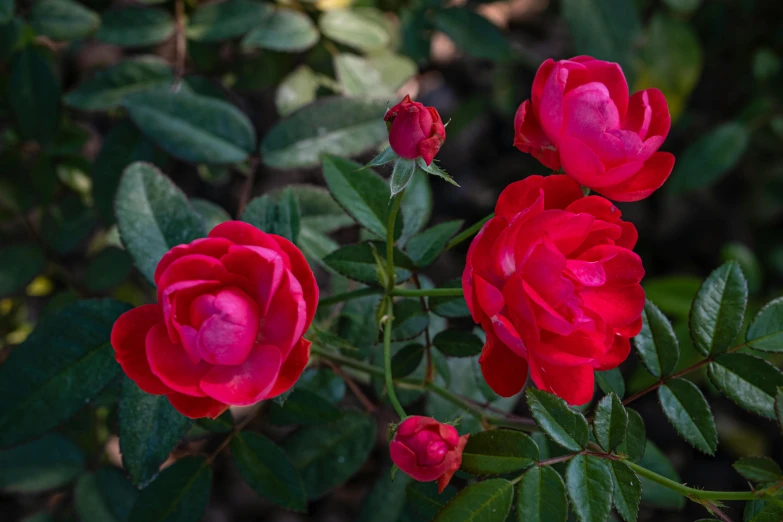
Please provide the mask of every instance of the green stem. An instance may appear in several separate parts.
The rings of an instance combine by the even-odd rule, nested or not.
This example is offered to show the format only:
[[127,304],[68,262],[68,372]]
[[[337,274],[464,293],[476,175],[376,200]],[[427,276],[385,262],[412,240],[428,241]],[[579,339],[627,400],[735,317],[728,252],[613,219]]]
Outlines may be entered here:
[[407,416],[405,411],[396,395],[392,373],[391,360],[391,337],[393,322],[393,304],[391,298],[386,298],[386,314],[384,326],[384,368],[383,368],[385,383],[390,402],[401,419],[404,420]]
[[398,288],[394,288],[390,291],[390,295],[394,296],[415,297],[420,297],[427,296],[434,297],[436,296],[441,297],[452,296],[459,297],[463,296],[463,292],[462,288],[444,288],[422,289]]
[[342,302],[371,295],[382,293],[382,289],[369,287],[341,293],[320,299],[318,305],[320,307],[330,306]]
[[393,256],[394,248],[394,233],[396,217],[402,201],[403,192],[399,192],[393,199],[388,221],[387,226],[386,251],[388,283],[387,290],[391,291],[395,285],[394,262]]
[[626,460],[624,462],[640,476],[644,477],[693,500],[699,499],[723,501],[742,500],[752,500],[762,498],[770,502],[783,504],[783,501],[769,497],[765,498],[764,490],[756,492],[748,491],[739,492],[702,490],[689,487],[667,478],[630,461]]
[[[515,416],[511,418],[485,414],[480,405],[471,402],[434,383],[424,383],[416,379],[397,379],[392,382],[397,387],[403,389],[429,391],[463,409],[480,421],[484,421],[495,426],[501,426],[526,431],[532,431],[536,430],[535,424],[532,420]],[[379,377],[387,377],[383,368],[335,353],[314,344],[311,347],[311,353],[344,367]]]
[[465,230],[453,238],[448,242],[446,246],[446,250],[450,249],[473,236],[480,230],[487,221],[494,217],[494,213],[490,214],[481,220]]

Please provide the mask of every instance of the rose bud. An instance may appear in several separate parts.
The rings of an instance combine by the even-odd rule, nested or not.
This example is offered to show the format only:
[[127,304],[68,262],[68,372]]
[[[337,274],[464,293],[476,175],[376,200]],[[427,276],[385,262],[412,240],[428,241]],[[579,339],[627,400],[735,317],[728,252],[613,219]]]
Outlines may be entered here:
[[470,435],[459,436],[457,431],[453,426],[441,423],[430,417],[409,416],[400,424],[394,438],[390,444],[390,453],[392,460],[397,467],[417,481],[426,482],[437,480],[439,492],[443,491],[462,463],[462,452]]
[[158,304],[143,305],[121,315],[112,327],[111,340],[117,360],[128,377],[147,393],[166,396],[179,412],[191,418],[217,417],[231,405],[248,405],[280,395],[292,387],[308,362],[311,343],[302,337],[314,318],[319,291],[313,274],[301,252],[285,238],[265,233],[246,223],[230,221],[215,226],[206,238],[172,248],[159,262],[154,275]]
[[464,295],[474,321],[481,324],[487,336],[479,361],[485,381],[499,396],[510,397],[522,389],[529,373],[534,385],[575,405],[587,403],[594,393],[594,372],[613,369],[626,359],[630,351],[629,339],[640,332],[645,294],[640,284],[644,271],[640,257],[632,251],[637,239],[637,232],[633,224],[621,220],[621,212],[608,200],[599,196],[584,197],[578,183],[566,175],[553,175],[546,177],[532,176],[508,186],[500,195],[495,208],[495,217],[486,223],[471,243],[462,280]]
[[445,127],[437,110],[432,107],[425,107],[422,103],[412,101],[407,94],[402,101],[387,111],[384,118],[389,128],[389,140],[391,148],[398,156],[408,159],[415,159],[421,156],[427,165],[430,165],[446,138]]
[[628,85],[619,64],[581,56],[556,62],[550,59],[543,63],[537,71],[532,87],[531,98],[522,103],[516,114],[514,145],[522,151],[530,153],[547,167],[556,170],[561,168],[581,184],[611,199],[618,201],[636,201],[647,197],[664,183],[671,173],[675,160],[671,153],[657,152],[670,130],[671,119],[665,96],[656,88],[638,92],[629,98]]

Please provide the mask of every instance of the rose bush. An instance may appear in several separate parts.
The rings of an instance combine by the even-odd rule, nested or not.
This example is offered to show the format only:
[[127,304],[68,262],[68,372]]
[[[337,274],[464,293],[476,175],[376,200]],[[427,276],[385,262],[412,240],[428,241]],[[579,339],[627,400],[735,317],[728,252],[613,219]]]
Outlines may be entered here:
[[429,417],[417,416],[409,416],[399,426],[394,438],[390,444],[390,454],[393,462],[404,472],[416,480],[423,482],[437,481],[439,492],[443,491],[462,463],[462,452],[470,435],[460,436],[454,426],[441,423]]
[[426,164],[430,165],[446,138],[445,127],[437,110],[432,107],[426,107],[421,103],[412,101],[407,94],[402,101],[388,110],[384,117],[389,129],[389,140],[392,150],[402,158],[411,159],[422,157]]
[[166,396],[177,410],[191,418],[219,416],[229,405],[248,405],[280,395],[292,387],[308,362],[311,343],[302,337],[312,321],[318,300],[319,290],[313,274],[301,252],[285,238],[265,233],[246,223],[231,220],[213,228],[208,237],[174,247],[158,263],[155,273],[158,303],[137,307],[121,315],[112,328],[111,341],[117,360],[127,375],[146,393]]
[[630,353],[629,339],[640,332],[645,298],[640,282],[644,274],[641,259],[632,250],[638,237],[633,224],[621,220],[621,213],[609,200],[598,196],[583,197],[580,186],[567,175],[554,175],[548,177],[532,176],[510,185],[500,194],[493,218],[485,224],[470,246],[462,279],[464,294],[474,321],[481,324],[487,336],[480,360],[483,375],[494,391],[503,396],[511,396],[523,389],[528,373],[538,387],[561,397],[571,404],[584,404],[591,399],[594,387],[594,371],[616,368]]
[[657,152],[669,132],[671,119],[664,95],[657,89],[646,89],[629,97],[628,85],[620,65],[586,56],[579,56],[568,60],[554,61],[549,59],[538,68],[532,87],[531,98],[523,102],[516,113],[514,145],[522,151],[530,153],[553,171],[561,168],[580,183],[611,199],[618,201],[637,201],[648,196],[666,181],[673,169],[674,157],[671,153]]

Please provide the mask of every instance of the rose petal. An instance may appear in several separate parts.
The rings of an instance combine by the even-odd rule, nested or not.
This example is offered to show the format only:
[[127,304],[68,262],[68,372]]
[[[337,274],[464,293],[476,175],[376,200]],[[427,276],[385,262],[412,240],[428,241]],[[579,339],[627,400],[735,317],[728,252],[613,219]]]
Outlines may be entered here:
[[300,377],[303,371],[309,362],[311,341],[301,338],[291,351],[288,356],[283,362],[276,381],[273,387],[267,394],[267,399],[271,399],[284,393],[292,387]]
[[528,364],[526,360],[518,356],[502,343],[497,340],[494,336],[487,333],[487,341],[484,346],[479,362],[481,366],[482,375],[487,383],[494,392],[503,397],[510,397],[520,392],[524,386],[527,379],[528,369]]
[[293,346],[302,336],[304,332],[307,318],[307,305],[304,299],[301,286],[291,272],[286,270],[280,285],[272,300],[266,315],[262,319],[258,334],[258,342],[265,344],[271,344],[279,347],[285,359]]
[[425,482],[429,482],[435,480],[442,475],[446,468],[446,464],[442,464],[429,467],[419,466],[416,456],[412,450],[397,440],[393,440],[390,444],[389,449],[391,458],[394,464],[411,477],[418,481]]
[[257,306],[245,293],[233,288],[221,290],[217,293],[213,303],[216,313],[204,321],[199,328],[197,342],[201,357],[209,363],[223,365],[238,365],[244,362],[254,345],[258,331],[260,318]]
[[218,417],[228,409],[229,405],[220,402],[208,397],[195,397],[174,392],[167,395],[169,401],[176,410],[187,417],[194,419],[208,417],[214,419]]
[[272,297],[279,287],[284,275],[285,265],[283,258],[278,251],[261,247],[249,246],[232,246],[229,252],[220,259],[228,271],[237,274],[241,274],[249,281],[250,285],[247,289],[259,307],[259,312],[262,316],[267,313]]
[[462,454],[469,437],[469,433],[459,438],[459,439],[456,449],[448,454],[448,464],[446,469],[442,475],[437,479],[438,488],[438,492],[442,493],[447,486],[453,476],[460,467],[462,460]]
[[258,246],[275,250],[277,244],[269,235],[255,227],[247,223],[239,221],[228,221],[215,226],[209,233],[209,238],[225,238],[237,245],[241,245]]
[[282,356],[280,350],[275,346],[258,344],[251,352],[243,364],[236,366],[214,366],[202,377],[200,385],[202,390],[209,396],[219,401],[233,405],[251,405],[265,398],[273,388],[282,364]]
[[154,279],[156,286],[159,286],[159,279],[171,263],[183,256],[197,254],[210,256],[215,258],[219,258],[226,253],[232,242],[221,238],[202,238],[193,241],[190,244],[178,245],[174,247],[165,254],[158,263],[155,270]]
[[586,288],[581,294],[584,307],[592,310],[603,318],[608,326],[617,327],[634,322],[641,314],[644,306],[645,294],[639,283],[625,286],[605,286],[598,288]]
[[300,284],[307,307],[307,316],[305,329],[309,327],[315,315],[319,297],[319,288],[313,272],[301,251],[292,243],[284,237],[272,235],[273,239],[277,242],[281,249],[288,255],[290,262],[290,270]]
[[203,397],[204,393],[199,387],[199,382],[204,374],[210,369],[210,365],[204,362],[193,364],[182,346],[171,342],[168,336],[164,325],[158,324],[150,330],[146,338],[146,351],[151,370],[166,386],[175,391],[197,397]]
[[553,170],[558,170],[560,166],[559,154],[555,146],[546,136],[535,114],[534,114],[530,100],[526,100],[519,107],[516,112],[514,125],[515,127],[514,146],[524,153],[530,153],[545,166]]
[[600,187],[596,190],[606,197],[618,201],[625,202],[638,201],[647,197],[663,185],[671,173],[674,165],[675,159],[671,153],[657,152],[650,157],[639,172],[629,179],[613,185]]
[[116,358],[126,375],[132,380],[144,391],[148,393],[158,395],[170,393],[171,391],[160,379],[153,374],[150,368],[146,353],[146,339],[148,332],[155,326],[163,323],[163,315],[159,305],[150,304],[137,307],[122,314],[115,322],[112,328],[110,340],[111,344],[114,349]]
[[618,335],[614,335],[614,341],[610,349],[594,366],[596,371],[605,371],[615,368],[625,361],[629,355],[631,348],[629,338]]
[[530,375],[537,387],[543,390],[554,394],[563,399],[570,405],[580,405],[585,404],[591,400],[594,392],[594,371],[591,365],[587,364],[575,366],[560,366],[549,364],[543,361],[531,358],[530,363]]

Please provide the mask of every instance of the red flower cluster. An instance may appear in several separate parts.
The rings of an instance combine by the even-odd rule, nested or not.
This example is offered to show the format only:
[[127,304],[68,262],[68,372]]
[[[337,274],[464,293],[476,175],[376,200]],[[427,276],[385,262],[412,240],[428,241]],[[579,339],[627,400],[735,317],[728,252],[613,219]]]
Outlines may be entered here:
[[292,387],[308,362],[311,343],[302,337],[312,321],[315,313],[319,292],[314,276],[301,252],[285,238],[265,233],[246,223],[231,221],[216,226],[207,238],[174,247],[160,261],[154,274],[158,304],[140,306],[123,314],[113,326],[111,341],[117,359],[126,374],[146,393],[166,396],[178,411],[191,418],[219,416],[229,405],[248,405],[279,395]]
[[512,396],[524,387],[528,373],[538,387],[559,396],[571,404],[582,404],[591,400],[594,389],[594,371],[613,369],[625,360],[630,351],[629,339],[640,332],[645,295],[640,284],[644,271],[641,260],[632,250],[638,235],[633,224],[621,220],[621,213],[609,200],[598,196],[584,197],[578,183],[566,175],[553,175],[548,177],[532,176],[508,186],[500,195],[495,210],[495,217],[486,223],[470,246],[462,279],[464,294],[473,319],[485,329],[486,340],[480,360],[483,375],[493,390],[502,396]]
[[389,140],[392,150],[402,158],[411,159],[422,157],[427,165],[430,165],[446,138],[445,127],[437,110],[432,107],[425,107],[422,103],[412,101],[410,96],[406,95],[403,100],[393,107],[387,110],[384,119],[389,127]]
[[581,184],[611,199],[618,201],[636,201],[647,197],[664,183],[673,169],[674,157],[671,153],[657,152],[667,135],[672,123],[665,97],[658,89],[647,89],[630,96],[627,82],[619,65],[580,55],[569,60],[554,61],[549,59],[540,66],[533,82],[531,98],[522,103],[516,114],[514,145],[522,151],[530,153],[553,171],[561,168]]
[[390,444],[390,452],[392,460],[401,470],[416,480],[423,482],[437,480],[439,491],[443,491],[454,474],[460,467],[462,460],[462,453],[470,435],[459,436],[457,431],[453,426],[441,423],[432,418],[420,416],[409,416],[400,425],[393,440]]

